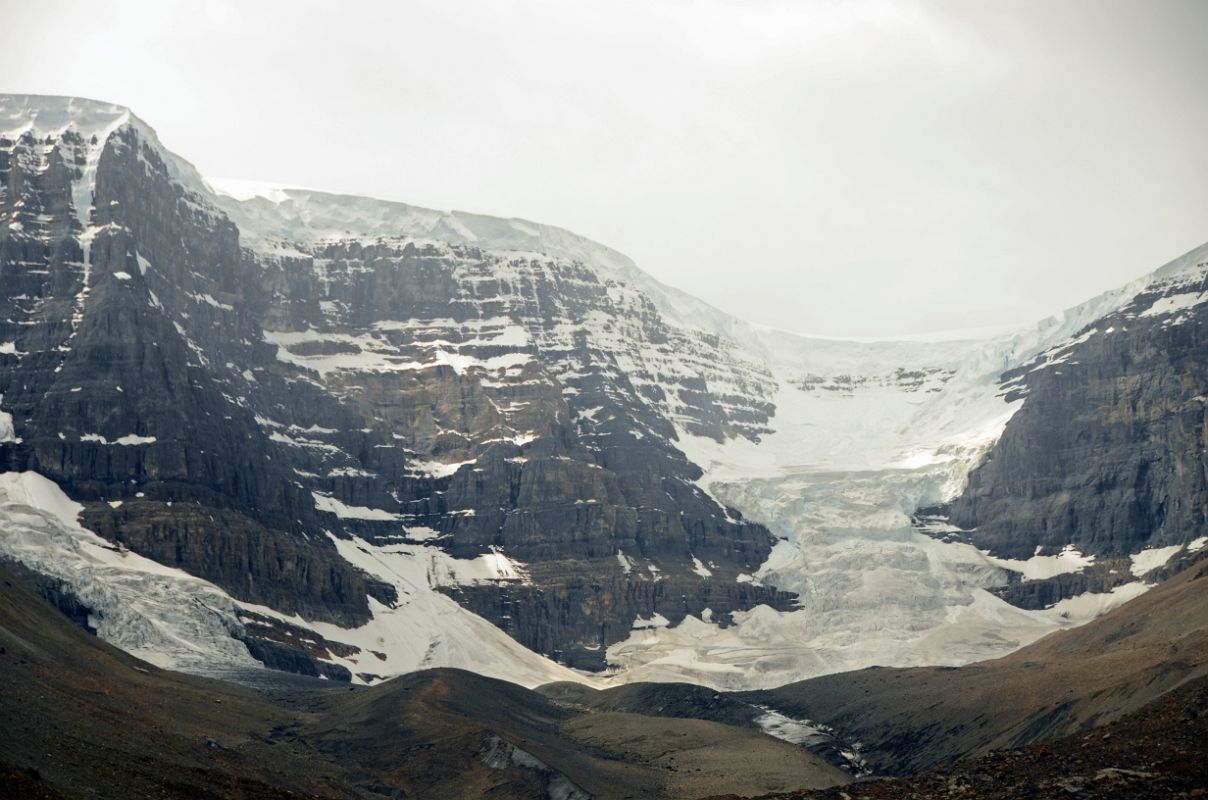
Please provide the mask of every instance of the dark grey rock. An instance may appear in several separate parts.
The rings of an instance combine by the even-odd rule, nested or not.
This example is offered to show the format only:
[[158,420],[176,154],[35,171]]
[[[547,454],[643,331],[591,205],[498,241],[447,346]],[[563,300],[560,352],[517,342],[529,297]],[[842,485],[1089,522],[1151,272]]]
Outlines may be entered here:
[[1208,307],[1201,305],[1173,315],[1140,316],[1158,297],[1202,289],[1197,278],[1195,285],[1169,284],[1141,294],[1125,308],[1090,325],[1096,332],[1064,353],[1062,362],[1036,369],[1047,357],[1003,375],[1008,396],[1026,399],[982,464],[971,473],[966,491],[947,509],[952,523],[969,531],[970,541],[1003,557],[1028,558],[1038,551],[1052,555],[1071,543],[1087,555],[1122,556],[1147,548],[1183,543],[1203,535],[1208,517]]

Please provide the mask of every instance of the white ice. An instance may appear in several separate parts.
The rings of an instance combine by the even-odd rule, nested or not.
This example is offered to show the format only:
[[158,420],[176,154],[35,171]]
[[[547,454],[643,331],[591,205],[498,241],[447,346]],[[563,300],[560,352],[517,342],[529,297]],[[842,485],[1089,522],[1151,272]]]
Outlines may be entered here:
[[1155,548],[1150,548],[1131,555],[1131,571],[1134,576],[1141,577],[1164,565],[1177,553],[1184,549],[1184,545],[1172,545],[1167,547]]

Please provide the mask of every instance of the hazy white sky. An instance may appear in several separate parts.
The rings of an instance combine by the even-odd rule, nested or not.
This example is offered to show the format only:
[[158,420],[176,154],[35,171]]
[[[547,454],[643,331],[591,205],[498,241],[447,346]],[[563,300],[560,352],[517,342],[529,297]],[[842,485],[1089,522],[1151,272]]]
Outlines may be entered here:
[[401,0],[397,2],[134,2],[0,1],[0,91],[82,95],[127,104],[159,131],[162,140],[209,175],[284,183],[543,221],[571,229],[623,250],[650,273],[747,319],[792,330],[833,335],[880,335],[1029,322],[1148,271],[1208,239],[1208,7],[1202,0],[870,1],[738,0]]

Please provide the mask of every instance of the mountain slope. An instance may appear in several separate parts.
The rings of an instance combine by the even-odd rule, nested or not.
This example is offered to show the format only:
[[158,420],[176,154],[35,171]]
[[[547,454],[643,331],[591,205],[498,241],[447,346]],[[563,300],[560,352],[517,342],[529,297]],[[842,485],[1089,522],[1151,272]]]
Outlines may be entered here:
[[[352,237],[281,256],[240,248],[238,231],[201,180],[126,110],[85,101],[15,96],[4,101],[10,134],[1,144],[6,226],[0,226],[0,270],[5,278],[0,379],[4,411],[14,429],[0,456],[7,469],[46,474],[85,503],[84,524],[129,549],[209,580],[240,600],[315,624],[361,625],[407,603],[409,592],[444,591],[534,649],[571,664],[599,669],[607,646],[626,635],[635,618],[679,620],[708,607],[718,623],[760,602],[787,609],[793,596],[733,578],[762,564],[773,542],[767,531],[731,515],[691,483],[698,471],[669,444],[675,432],[651,397],[708,432],[733,424],[756,432],[767,409],[743,410],[744,394],[721,406],[694,376],[668,397],[655,370],[684,375],[690,349],[639,293],[560,257],[413,240],[404,233],[379,243]],[[333,542],[355,537],[376,573],[352,567]],[[274,617],[260,614],[254,634],[281,646],[288,635]],[[414,663],[348,666],[368,678],[414,668]],[[723,358],[722,371],[736,381],[763,380],[740,362]],[[425,587],[411,586],[411,566],[383,567],[401,556],[428,573]]]
[[[549,680],[684,680],[727,688],[757,688],[871,664],[956,664],[1003,654],[1057,629],[1078,624],[1146,589],[1142,569],[1197,538],[1195,478],[1152,469],[1151,509],[1179,507],[1179,522],[1152,539],[1124,537],[1109,553],[1076,530],[1095,494],[1091,479],[1064,531],[1012,527],[992,500],[1034,465],[982,469],[951,521],[1009,532],[983,541],[936,517],[917,527],[915,511],[951,502],[1006,429],[1040,431],[1093,391],[1064,383],[1094,376],[1031,368],[1094,342],[1077,338],[1154,294],[1153,283],[1208,273],[1194,256],[1025,331],[984,339],[925,342],[851,342],[807,339],[750,326],[650,278],[619,253],[551,226],[306,190],[267,190],[240,200],[219,192],[125,108],[79,99],[3,95],[0,110],[0,470],[48,477],[82,505],[82,528],[151,561],[102,574],[141,584],[157,563],[203,580],[173,582],[176,599],[121,607],[70,555],[81,532],[73,516],[40,549],[35,536],[0,538],[0,550],[94,597],[96,617],[141,618],[143,629],[187,630],[171,656],[198,670],[197,654],[216,653],[210,669],[243,665],[252,656],[271,666],[367,682],[429,666],[475,666],[475,643],[489,642],[492,673],[532,685]],[[1193,474],[1195,421],[1189,412],[1176,427],[1155,426],[1148,441],[1174,434]],[[1164,375],[1162,403],[1179,401],[1194,355]],[[1131,333],[1101,345],[1099,376],[1135,341]],[[1070,437],[1119,433],[1119,425],[1090,420]],[[1138,356],[1178,344],[1158,337],[1137,348]]]
[[1114,312],[1091,323],[1069,344],[1005,375],[1012,393],[1027,399],[985,461],[971,474],[967,490],[951,505],[950,520],[961,528],[976,529],[969,538],[981,546],[1008,557],[1025,558],[1037,552],[1054,553],[1069,545],[1099,556],[1127,556],[1140,550],[1180,545],[1208,529],[1208,462],[1206,458],[1208,323],[1208,246],[1185,256],[1183,271],[1163,276]]
[[871,781],[823,791],[803,791],[765,796],[769,800],[944,800],[973,796],[987,800],[1058,800],[1074,796],[1096,800],[1113,800],[1120,797],[1189,798],[1202,796],[1208,775],[1208,677],[1191,681],[1136,712],[1127,715],[1101,729],[1039,745],[988,753],[906,778]]

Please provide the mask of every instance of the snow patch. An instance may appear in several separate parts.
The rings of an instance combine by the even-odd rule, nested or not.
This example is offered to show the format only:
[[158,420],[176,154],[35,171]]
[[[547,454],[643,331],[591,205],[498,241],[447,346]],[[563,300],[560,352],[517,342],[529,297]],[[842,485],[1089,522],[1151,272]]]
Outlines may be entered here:
[[113,440],[109,440],[103,435],[92,433],[80,434],[80,441],[85,442],[97,443],[105,445],[135,446],[153,444],[158,440],[155,436],[143,436],[135,434],[127,434]]
[[1208,293],[1202,292],[1184,292],[1163,297],[1158,299],[1146,310],[1137,315],[1142,318],[1167,315],[1194,307],[1208,300]]
[[632,630],[643,630],[657,628],[667,628],[671,623],[667,618],[659,613],[655,612],[648,619],[640,616],[636,617],[632,626]]
[[485,584],[504,582],[528,582],[528,577],[524,565],[509,558],[498,547],[492,547],[489,552],[470,559],[454,558],[440,551],[440,556],[433,556],[430,575],[433,586],[451,586]]
[[1070,598],[1063,599],[1049,608],[1045,613],[1076,622],[1083,623],[1114,609],[1143,594],[1152,587],[1142,581],[1135,581],[1115,587],[1109,592],[1095,593],[1089,592]]
[[315,506],[318,510],[333,514],[342,519],[348,519],[378,521],[399,521],[403,519],[401,515],[380,509],[347,505],[331,496],[312,491]]
[[438,531],[430,527],[418,525],[408,525],[406,528],[406,535],[409,540],[416,541],[430,541],[438,539],[444,535]]
[[992,563],[1014,572],[1020,573],[1024,580],[1044,580],[1063,574],[1081,571],[1095,562],[1095,556],[1084,556],[1071,544],[1065,546],[1061,552],[1054,556],[1042,556],[1038,555],[1026,560],[1016,560],[993,557],[987,553],[988,560]]
[[623,550],[619,549],[617,550],[616,557],[622,569],[623,573],[627,575],[631,573],[634,567],[634,562],[624,554]]
[[114,444],[125,446],[132,446],[154,444],[158,439],[154,436],[144,436],[133,434],[127,434],[114,440]]
[[771,708],[763,706],[757,706],[763,713],[758,717],[754,721],[761,731],[768,735],[796,745],[808,745],[829,739],[830,735],[826,729],[808,720],[800,720],[789,717]]
[[[14,422],[11,413],[3,411],[1,404],[0,407],[0,444],[10,443],[13,444],[20,444],[23,440],[16,436]],[[0,405],[3,401],[3,394],[0,394]]]
[[1184,545],[1174,545],[1166,547],[1147,549],[1131,555],[1131,571],[1134,576],[1141,577],[1163,566],[1178,552],[1184,549]]
[[456,473],[460,468],[476,463],[477,459],[472,459],[454,462],[443,462],[434,460],[408,459],[405,463],[407,471],[417,474],[429,475],[436,478],[448,477]]

